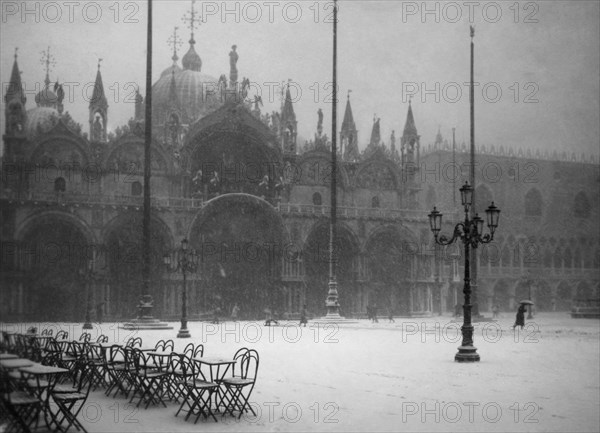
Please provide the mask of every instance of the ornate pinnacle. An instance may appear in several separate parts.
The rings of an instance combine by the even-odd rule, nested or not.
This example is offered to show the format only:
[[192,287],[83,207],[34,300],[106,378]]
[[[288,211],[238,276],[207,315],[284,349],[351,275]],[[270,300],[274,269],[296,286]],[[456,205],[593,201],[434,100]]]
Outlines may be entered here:
[[[48,45],[47,51],[41,51],[42,57],[39,62],[43,65],[45,65],[46,75],[45,81],[46,87],[49,85],[50,81],[49,77],[49,73],[52,67],[56,65],[55,57],[50,54],[50,48]],[[16,51],[15,53],[15,59],[16,57]]]
[[183,43],[181,39],[177,34],[178,27],[174,27],[173,35],[167,40],[167,44],[173,47],[173,54],[172,59],[174,64],[176,64],[178,57],[177,52],[177,48],[181,46]]
[[191,44],[195,44],[194,35],[194,30],[197,29],[200,24],[201,19],[200,17],[196,18],[197,13],[194,7],[195,1],[196,0],[192,0],[191,9],[182,17],[182,21],[186,24],[191,31],[191,38],[189,42]]

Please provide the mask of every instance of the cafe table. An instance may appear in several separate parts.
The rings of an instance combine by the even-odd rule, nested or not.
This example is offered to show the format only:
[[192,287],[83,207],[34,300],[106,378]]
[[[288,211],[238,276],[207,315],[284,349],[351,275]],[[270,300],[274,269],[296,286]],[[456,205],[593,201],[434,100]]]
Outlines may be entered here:
[[[225,391],[221,385],[222,382],[230,368],[237,361],[231,359],[216,357],[198,357],[193,360],[198,363],[200,368],[199,369],[200,373],[204,380],[216,383],[219,385],[218,391],[215,396],[215,407],[218,412],[225,396]],[[202,371],[202,366],[205,365],[208,367],[208,378]]]

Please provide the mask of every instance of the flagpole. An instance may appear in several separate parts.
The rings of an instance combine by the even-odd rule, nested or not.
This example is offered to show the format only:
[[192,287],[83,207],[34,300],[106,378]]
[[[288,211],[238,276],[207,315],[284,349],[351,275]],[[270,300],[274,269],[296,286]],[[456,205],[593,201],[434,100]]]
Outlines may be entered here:
[[[470,30],[471,42],[470,46],[471,52],[470,77],[470,182],[472,189],[472,205],[470,209],[470,216],[472,220],[475,216],[477,210],[476,205],[476,195],[475,156],[475,128],[474,75],[474,38],[475,30],[473,26],[470,26]],[[477,248],[472,248],[470,254],[470,261],[471,267],[470,274],[471,282],[470,282],[472,297],[472,317],[476,318],[480,317],[479,311],[478,298],[477,267],[478,269],[477,256]]]
[[150,236],[151,203],[150,192],[151,162],[152,119],[152,15],[152,0],[148,0],[147,44],[146,77],[145,118],[145,134],[144,157],[144,185],[143,208],[143,275],[142,296],[147,297],[150,293],[150,273],[151,269]]
[[336,262],[337,212],[337,0],[334,0],[333,25],[333,71],[332,80],[333,84],[332,103],[332,119],[331,176],[330,211],[330,236],[329,240],[330,258],[328,294],[325,304],[327,309],[326,319],[333,320],[341,318],[339,312],[339,300],[337,287]]

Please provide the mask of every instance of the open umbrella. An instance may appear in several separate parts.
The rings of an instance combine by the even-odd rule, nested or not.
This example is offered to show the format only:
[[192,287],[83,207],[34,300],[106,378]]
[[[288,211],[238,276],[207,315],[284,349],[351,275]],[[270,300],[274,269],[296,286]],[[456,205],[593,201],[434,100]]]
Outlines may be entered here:
[[530,300],[522,300],[521,299],[520,304],[530,305],[534,305],[534,303]]

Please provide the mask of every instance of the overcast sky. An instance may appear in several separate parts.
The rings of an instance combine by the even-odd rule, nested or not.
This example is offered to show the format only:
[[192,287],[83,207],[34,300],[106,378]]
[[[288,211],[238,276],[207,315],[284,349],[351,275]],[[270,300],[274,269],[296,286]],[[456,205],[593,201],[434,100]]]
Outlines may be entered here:
[[[457,127],[457,141],[468,141],[469,111],[468,96],[470,41],[469,32],[470,17],[475,27],[475,80],[480,83],[476,90],[476,144],[555,149],[598,154],[599,141],[600,11],[598,1],[486,2],[457,2],[343,1],[339,3],[338,46],[339,122],[340,126],[348,88],[352,90],[351,100],[362,149],[367,145],[375,113],[381,120],[383,140],[388,144],[392,129],[399,138],[405,122],[409,94],[414,94],[412,102],[416,124],[424,145],[433,142],[439,126],[445,138],[451,138],[451,127]],[[129,1],[25,2],[1,1],[1,78],[4,95],[11,71],[15,46],[19,48],[19,65],[28,93],[27,109],[33,108],[36,85],[41,86],[46,72],[40,61],[42,51],[49,47],[57,63],[50,74],[51,80],[78,84],[67,88],[65,108],[88,131],[88,103],[96,73],[98,58],[102,58],[102,73],[109,103],[109,128],[113,129],[131,118],[134,108],[130,97],[136,84],[145,92],[146,3]],[[302,93],[293,92],[301,137],[310,138],[316,130],[318,107],[325,112],[325,131],[331,135],[331,104],[326,98],[330,95],[332,43],[331,2],[199,2],[194,6],[204,19],[195,35],[196,49],[203,61],[202,72],[217,78],[229,72],[229,52],[233,43],[239,47],[238,75],[260,84],[266,110],[279,108],[279,96],[269,101],[269,83],[291,80]],[[192,1],[154,1],[153,82],[171,63],[171,47],[166,43],[176,25],[184,43],[179,50],[180,59],[188,48],[189,32],[182,20]],[[2,112],[2,133],[5,120]]]

